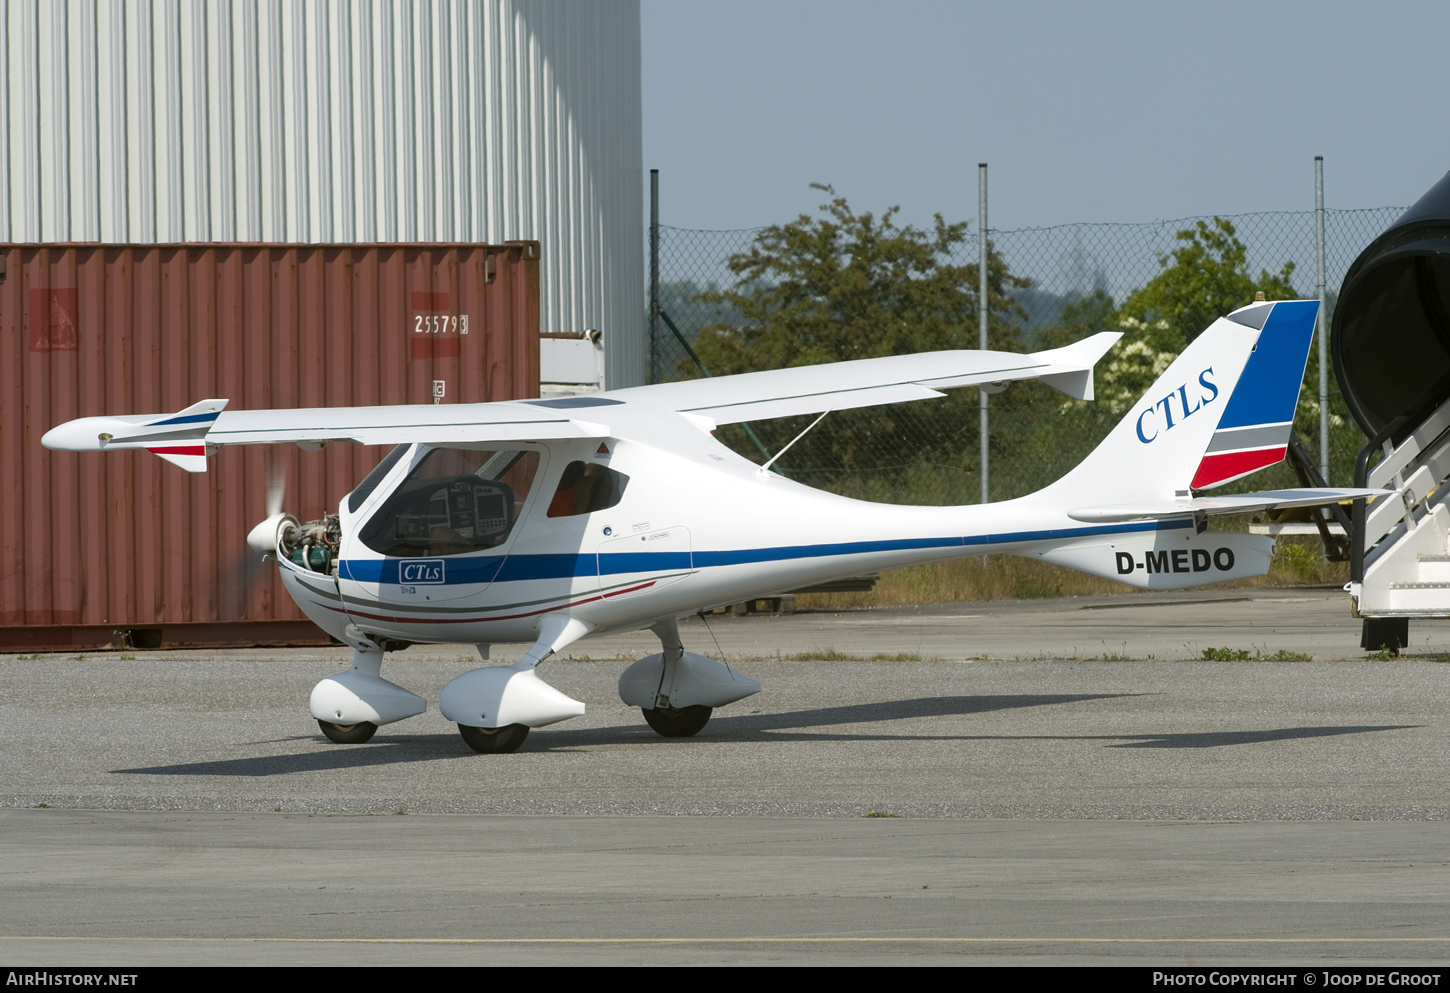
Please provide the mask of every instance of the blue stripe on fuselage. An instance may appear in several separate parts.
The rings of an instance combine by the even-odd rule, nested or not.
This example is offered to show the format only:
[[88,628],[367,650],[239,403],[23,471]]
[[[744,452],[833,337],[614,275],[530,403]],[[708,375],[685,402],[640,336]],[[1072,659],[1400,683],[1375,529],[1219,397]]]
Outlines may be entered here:
[[[679,551],[590,554],[513,554],[506,557],[471,558],[458,556],[445,557],[444,585],[554,579],[681,570],[919,549],[1004,545],[1054,539],[1063,539],[1181,529],[1194,526],[1189,518],[1164,521],[1062,528],[957,537],[898,539],[730,550],[683,552]],[[389,585],[399,584],[399,559],[341,560],[338,575],[351,581]]]
[[[346,559],[339,562],[339,577],[358,582],[401,586],[400,570],[402,563],[423,561],[444,563],[442,581],[426,583],[422,585],[455,585],[484,584],[494,582],[505,559],[502,554],[484,557],[448,556],[422,556],[406,559],[391,558],[379,559]],[[574,556],[556,556],[560,558],[574,558]]]

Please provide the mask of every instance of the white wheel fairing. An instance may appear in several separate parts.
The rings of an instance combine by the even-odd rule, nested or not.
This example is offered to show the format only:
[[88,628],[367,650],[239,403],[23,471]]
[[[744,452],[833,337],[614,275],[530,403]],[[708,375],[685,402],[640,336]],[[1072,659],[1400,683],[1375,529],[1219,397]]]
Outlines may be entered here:
[[736,672],[719,661],[692,652],[684,652],[675,665],[675,674],[671,686],[662,685],[665,664],[663,653],[657,653],[635,662],[621,675],[618,684],[620,698],[626,705],[648,709],[656,709],[658,697],[664,697],[675,710],[692,706],[721,707],[759,692],[763,686],[760,682]]
[[426,712],[427,704],[423,698],[378,676],[351,669],[325,678],[314,687],[309,702],[309,711],[315,719],[339,725],[352,725],[367,722],[381,726]]
[[486,667],[467,672],[448,683],[440,693],[440,712],[449,720],[464,726],[483,728],[497,728],[515,724],[539,727],[585,714],[585,704],[562,693],[539,678],[530,664],[505,667]]

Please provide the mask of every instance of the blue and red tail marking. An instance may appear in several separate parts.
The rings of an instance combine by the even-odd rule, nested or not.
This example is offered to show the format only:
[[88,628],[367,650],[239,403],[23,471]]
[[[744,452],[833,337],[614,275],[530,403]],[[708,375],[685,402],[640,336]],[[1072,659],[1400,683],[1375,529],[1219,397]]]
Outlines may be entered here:
[[1286,301],[1274,303],[1190,485],[1196,489],[1213,488],[1274,464],[1284,459],[1315,327],[1318,303],[1314,301]]

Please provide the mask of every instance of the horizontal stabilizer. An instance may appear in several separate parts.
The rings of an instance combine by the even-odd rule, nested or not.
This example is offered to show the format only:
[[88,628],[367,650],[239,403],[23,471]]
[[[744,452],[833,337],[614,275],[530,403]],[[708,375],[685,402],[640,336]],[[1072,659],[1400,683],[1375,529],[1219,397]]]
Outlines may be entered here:
[[1249,513],[1265,510],[1277,510],[1328,505],[1352,500],[1384,496],[1392,491],[1348,488],[1301,488],[1212,497],[1187,498],[1163,501],[1148,501],[1132,504],[1079,508],[1068,511],[1068,516],[1078,521],[1094,523],[1112,523],[1139,520],[1162,520],[1199,514],[1216,515]]

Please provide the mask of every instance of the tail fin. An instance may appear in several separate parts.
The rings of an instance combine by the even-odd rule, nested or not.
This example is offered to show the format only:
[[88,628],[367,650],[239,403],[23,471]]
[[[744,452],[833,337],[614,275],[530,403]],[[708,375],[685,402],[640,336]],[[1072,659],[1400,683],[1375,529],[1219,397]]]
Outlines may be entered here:
[[1194,488],[1213,488],[1284,460],[1313,335],[1318,306],[1315,301],[1290,301],[1252,306],[1229,316],[1232,320],[1263,322],[1259,338],[1190,484]]
[[1319,306],[1313,300],[1254,304],[1217,320],[1185,349],[1115,428],[1082,463],[1056,483],[1034,495],[1044,499],[1090,500],[1113,503],[1187,497],[1191,489],[1217,486],[1283,459]]

